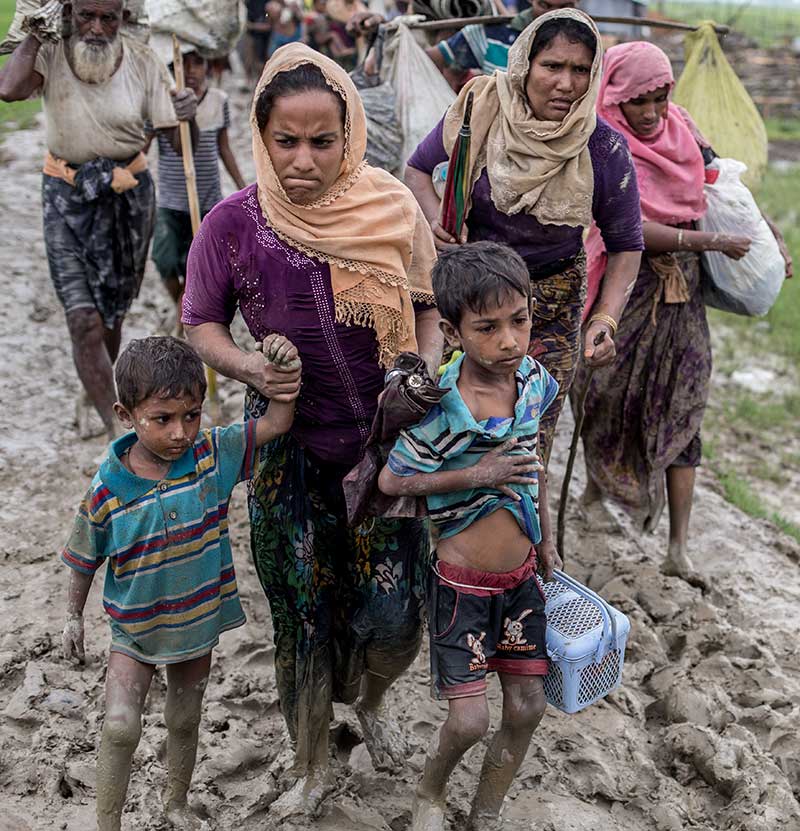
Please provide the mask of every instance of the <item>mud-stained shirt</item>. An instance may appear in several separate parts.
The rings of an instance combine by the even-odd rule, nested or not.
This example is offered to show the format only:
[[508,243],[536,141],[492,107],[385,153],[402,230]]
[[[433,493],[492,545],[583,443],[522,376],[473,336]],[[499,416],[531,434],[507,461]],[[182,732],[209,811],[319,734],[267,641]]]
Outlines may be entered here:
[[[397,476],[410,476],[420,473],[465,469],[478,463],[483,455],[514,437],[518,443],[510,453],[536,453],[540,418],[558,394],[558,384],[541,364],[526,355],[516,373],[518,397],[512,417],[491,417],[478,423],[462,398],[457,385],[464,356],[447,367],[440,384],[450,390],[428,413],[419,424],[401,432],[388,458],[389,469]],[[530,484],[508,486],[522,498],[517,501],[495,489],[482,487],[426,496],[430,519],[438,527],[440,538],[453,537],[473,523],[500,509],[509,510],[533,544],[541,541],[541,534],[538,511],[538,474],[532,474]]]
[[70,537],[62,553],[62,560],[73,569],[90,576],[107,560],[103,605],[109,616],[112,633],[112,648],[142,662],[156,664],[186,661],[207,653],[217,644],[220,632],[242,625],[246,621],[238,596],[228,532],[228,503],[235,484],[252,476],[255,459],[255,421],[201,431],[193,447],[174,462],[161,482],[137,477],[123,465],[121,458],[137,439],[132,432],[113,442],[80,507]]
[[146,140],[145,123],[149,122],[155,130],[177,126],[177,122],[170,93],[171,81],[167,68],[148,46],[124,37],[122,62],[112,76],[105,83],[91,84],[79,80],[68,63],[65,42],[42,44],[37,55],[34,70],[44,77],[42,91],[48,149],[55,156],[75,165],[100,157],[121,161],[129,159],[143,149]]

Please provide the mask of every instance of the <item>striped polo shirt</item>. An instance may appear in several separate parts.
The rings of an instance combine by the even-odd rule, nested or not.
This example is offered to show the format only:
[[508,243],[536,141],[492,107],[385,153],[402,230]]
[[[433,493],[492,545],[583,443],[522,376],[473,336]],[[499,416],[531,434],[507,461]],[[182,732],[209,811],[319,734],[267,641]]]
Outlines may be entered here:
[[[401,432],[388,458],[388,467],[397,477],[468,468],[479,462],[483,455],[512,438],[519,441],[511,453],[531,453],[537,450],[540,417],[556,397],[559,385],[538,362],[526,355],[516,373],[518,396],[513,417],[493,417],[477,422],[463,399],[457,386],[464,355],[448,366],[439,384],[450,390],[418,425]],[[438,528],[440,538],[452,537],[472,524],[499,509],[509,510],[532,542],[537,544],[541,539],[538,511],[538,474],[533,474],[529,485],[512,484],[508,486],[523,498],[518,502],[497,490],[483,487],[426,496],[429,515]]]
[[479,70],[485,74],[491,75],[497,70],[505,71],[507,67],[509,50],[524,29],[533,19],[532,10],[528,9],[508,23],[488,24],[470,24],[446,40],[441,41],[436,45],[442,54],[447,67],[454,67],[464,70]]
[[200,431],[193,447],[172,464],[163,481],[139,478],[122,465],[121,456],[137,441],[133,432],[113,442],[78,511],[71,535],[62,553],[62,561],[83,574],[91,575],[107,560],[103,605],[109,616],[112,633],[112,648],[144,663],[171,663],[189,660],[208,653],[218,642],[220,632],[242,625],[246,620],[239,601],[228,532],[228,503],[235,484],[252,476],[255,457],[255,420],[242,424]]
[[[198,130],[198,141],[193,153],[197,189],[201,212],[205,214],[222,199],[219,160],[218,138],[220,130],[229,126],[230,119],[227,95],[220,89],[209,87],[198,105],[195,120]],[[159,151],[157,203],[159,207],[189,213],[189,207],[182,155],[175,152],[167,134],[159,131],[157,138]]]

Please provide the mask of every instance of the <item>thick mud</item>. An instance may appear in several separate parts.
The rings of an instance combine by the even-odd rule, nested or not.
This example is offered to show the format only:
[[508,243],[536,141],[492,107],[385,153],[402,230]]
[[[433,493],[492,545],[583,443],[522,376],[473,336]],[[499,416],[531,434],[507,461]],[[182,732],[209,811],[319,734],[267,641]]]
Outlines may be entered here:
[[[587,582],[630,616],[632,625],[622,687],[606,700],[573,717],[548,709],[506,806],[507,828],[548,831],[679,831],[683,829],[770,831],[800,828],[800,579],[798,545],[769,524],[750,519],[725,502],[710,474],[701,471],[692,525],[692,554],[712,586],[707,595],[657,570],[666,545],[666,518],[653,537],[641,537],[619,512],[591,524],[571,502],[565,556],[568,572]],[[10,135],[0,149],[4,171],[0,191],[4,233],[0,254],[0,482],[3,496],[0,529],[0,830],[94,829],[94,767],[104,706],[103,686],[109,634],[100,603],[102,578],[97,579],[86,609],[88,665],[78,669],[61,660],[59,649],[68,574],[57,557],[104,442],[80,442],[73,421],[77,387],[63,315],[50,285],[42,239],[39,190],[44,131],[39,127]],[[249,558],[243,490],[233,496],[232,539],[247,625],[224,636],[215,657],[208,689],[191,801],[210,829],[312,829],[322,831],[406,831],[413,792],[433,733],[446,711],[429,697],[426,649],[389,695],[414,752],[401,775],[374,772],[352,709],[336,706],[334,788],[317,820],[298,823],[269,812],[288,743],[276,695],[269,613]],[[164,676],[159,671],[149,698],[123,825],[129,831],[164,830],[159,797],[165,781]],[[125,338],[169,330],[171,306],[152,269],[126,325]],[[448,804],[450,828],[462,829],[484,749],[478,746],[454,773]],[[251,175],[244,94],[234,95],[233,134],[243,170]],[[224,420],[240,418],[241,391],[227,381],[222,387]],[[571,425],[566,415],[554,460],[553,491],[557,493]],[[499,718],[499,686],[491,685],[493,716]],[[576,495],[583,486],[579,472],[573,486]]]

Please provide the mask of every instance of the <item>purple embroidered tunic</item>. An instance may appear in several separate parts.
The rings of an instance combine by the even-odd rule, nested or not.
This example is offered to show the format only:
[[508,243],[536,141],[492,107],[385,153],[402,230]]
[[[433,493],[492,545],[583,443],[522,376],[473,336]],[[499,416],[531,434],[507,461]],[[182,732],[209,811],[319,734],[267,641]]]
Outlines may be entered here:
[[[600,230],[608,253],[644,250],[639,195],[634,165],[624,136],[598,116],[596,128],[588,143],[594,174],[593,217]],[[534,270],[561,260],[573,258],[582,248],[582,228],[563,225],[542,225],[530,214],[521,213],[510,216],[499,211],[493,203],[488,175],[484,168],[472,191],[472,208],[467,220],[469,241],[489,240],[509,245],[521,255],[530,269]],[[443,118],[420,144],[408,161],[408,165],[430,175],[438,164],[449,159],[442,140]]]
[[323,461],[352,465],[358,461],[376,410],[378,394],[383,390],[385,370],[378,363],[377,339],[372,329],[336,323],[329,265],[305,255],[278,238],[265,221],[257,200],[255,184],[222,201],[206,216],[189,252],[182,319],[189,326],[212,322],[229,325],[238,307],[251,334],[258,342],[275,331],[288,337],[298,349],[303,363],[303,379],[291,435]]

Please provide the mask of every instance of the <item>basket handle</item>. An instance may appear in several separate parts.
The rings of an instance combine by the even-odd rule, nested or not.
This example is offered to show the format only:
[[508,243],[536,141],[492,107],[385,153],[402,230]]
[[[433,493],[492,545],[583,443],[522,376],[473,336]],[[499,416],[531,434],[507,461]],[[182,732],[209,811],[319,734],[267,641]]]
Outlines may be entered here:
[[595,655],[595,663],[599,663],[602,659],[602,652],[610,635],[612,639],[611,644],[615,646],[617,641],[617,629],[615,617],[608,610],[608,604],[596,593],[562,571],[554,569],[554,576],[561,582],[568,586],[572,591],[590,601],[599,608],[603,622],[603,634]]

